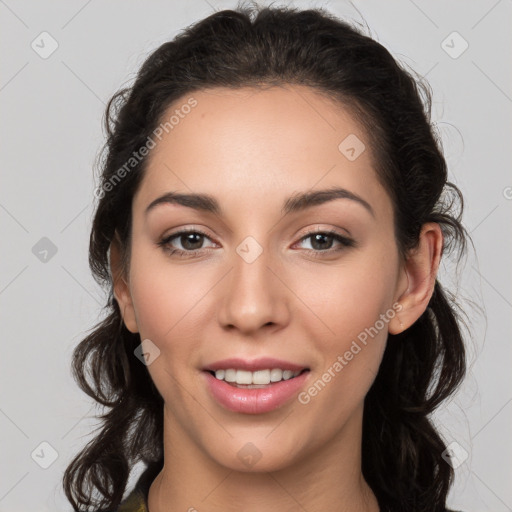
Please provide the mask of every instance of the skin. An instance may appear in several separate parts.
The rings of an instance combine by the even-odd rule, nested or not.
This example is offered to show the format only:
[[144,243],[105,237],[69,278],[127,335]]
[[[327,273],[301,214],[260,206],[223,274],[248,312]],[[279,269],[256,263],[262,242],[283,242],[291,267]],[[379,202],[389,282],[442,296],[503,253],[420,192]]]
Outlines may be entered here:
[[[408,328],[424,313],[433,291],[442,248],[442,233],[437,223],[424,224],[418,247],[401,262],[395,240],[392,203],[376,174],[369,138],[347,110],[310,88],[296,85],[262,90],[218,88],[193,92],[198,103],[150,152],[148,168],[133,201],[133,233],[129,269],[121,268],[121,247],[116,240],[111,245],[111,263],[115,278],[115,294],[127,328],[156,345],[161,353],[147,368],[164,400],[164,468],[152,484],[149,495],[149,512],[200,511],[379,511],[376,499],[361,473],[361,436],[364,399],[378,371],[388,336]],[[370,327],[397,302],[402,308],[322,390],[305,405],[294,399],[272,412],[257,415],[228,412],[209,395],[201,371],[206,364],[229,357],[252,359],[269,355],[311,368],[304,390],[308,390],[366,328]],[[340,199],[282,216],[282,203],[293,194],[336,186],[347,189],[370,203],[375,215],[351,199]],[[168,192],[212,194],[222,206],[222,215],[202,212],[177,204],[161,204],[145,215],[145,209],[154,199]],[[160,240],[185,228],[200,228],[208,237],[194,241],[200,252],[183,260],[157,245]],[[307,234],[309,229],[332,230],[357,242],[355,247],[345,247],[327,236],[322,251]],[[252,236],[264,250],[256,260],[248,264],[235,250],[247,236]],[[355,134],[367,148],[352,162],[337,147],[349,134]],[[262,457],[248,468],[236,454],[251,442]],[[186,251],[187,239],[176,237],[169,245]],[[187,101],[188,96],[170,106],[169,114]]]

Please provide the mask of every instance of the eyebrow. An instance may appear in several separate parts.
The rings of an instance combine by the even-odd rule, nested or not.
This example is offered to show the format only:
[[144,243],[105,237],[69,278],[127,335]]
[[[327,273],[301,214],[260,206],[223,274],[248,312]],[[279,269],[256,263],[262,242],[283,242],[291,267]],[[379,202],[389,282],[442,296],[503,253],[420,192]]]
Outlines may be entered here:
[[[284,215],[300,211],[338,199],[348,199],[362,206],[375,218],[375,213],[372,207],[367,201],[350,191],[343,188],[335,187],[330,189],[311,191],[295,194],[288,198],[284,203],[281,212]],[[173,192],[169,192],[152,201],[147,207],[145,211],[146,216],[154,207],[163,204],[176,204],[217,215],[222,215],[222,210],[217,200],[212,196],[205,194],[184,194]]]

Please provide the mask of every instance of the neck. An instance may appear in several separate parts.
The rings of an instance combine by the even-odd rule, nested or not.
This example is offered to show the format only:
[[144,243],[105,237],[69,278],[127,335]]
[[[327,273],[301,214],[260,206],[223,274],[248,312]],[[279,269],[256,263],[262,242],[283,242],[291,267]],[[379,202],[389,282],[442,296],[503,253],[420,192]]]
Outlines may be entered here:
[[150,487],[148,502],[149,512],[175,512],[179,511],[200,512],[207,510],[211,512],[262,512],[293,512],[299,510],[317,511],[324,510],[339,512],[380,512],[377,500],[363,477],[361,470],[361,429],[362,409],[348,421],[335,439],[316,448],[285,468],[274,471],[238,471],[220,465],[200,449],[166,412],[164,416],[164,467]]

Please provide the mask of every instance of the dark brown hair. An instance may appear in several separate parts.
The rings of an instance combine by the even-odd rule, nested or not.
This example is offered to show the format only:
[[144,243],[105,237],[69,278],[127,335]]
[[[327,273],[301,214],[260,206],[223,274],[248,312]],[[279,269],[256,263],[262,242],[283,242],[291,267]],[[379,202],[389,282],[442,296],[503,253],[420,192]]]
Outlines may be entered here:
[[[461,223],[462,197],[456,186],[447,181],[447,166],[430,118],[431,94],[428,84],[396,62],[389,52],[362,30],[319,9],[237,7],[210,15],[160,46],[144,62],[132,86],[118,91],[108,103],[105,122],[108,137],[103,154],[100,192],[90,237],[89,263],[96,280],[108,291],[107,315],[76,348],[73,355],[73,375],[84,392],[110,410],[102,416],[102,429],[69,464],[63,478],[64,492],[76,511],[92,506],[102,510],[115,510],[121,501],[133,466],[138,462],[162,464],[163,454],[163,401],[146,368],[133,354],[141,337],[126,330],[113,291],[108,249],[117,232],[127,265],[129,261],[132,199],[142,179],[147,159],[143,158],[113,185],[115,176],[155,131],[170,104],[198,90],[218,86],[231,87],[301,84],[315,89],[349,107],[367,131],[376,162],[378,175],[393,201],[397,249],[404,258],[417,244],[422,225],[427,222],[439,222],[445,239],[442,256],[456,248],[463,254],[468,236]],[[365,399],[363,427],[362,470],[383,511],[436,512],[446,511],[446,498],[453,479],[453,468],[441,458],[446,446],[430,418],[433,411],[458,388],[466,369],[461,316],[458,307],[436,279],[434,292],[425,312],[407,331],[389,338],[379,372]]]

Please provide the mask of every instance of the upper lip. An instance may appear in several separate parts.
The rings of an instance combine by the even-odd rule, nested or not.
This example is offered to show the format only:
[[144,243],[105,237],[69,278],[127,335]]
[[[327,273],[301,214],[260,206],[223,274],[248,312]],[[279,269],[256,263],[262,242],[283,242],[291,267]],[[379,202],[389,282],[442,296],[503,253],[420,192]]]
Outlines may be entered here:
[[246,360],[239,358],[231,358],[217,361],[204,367],[203,370],[208,371],[215,371],[221,369],[239,369],[249,371],[255,371],[267,369],[276,369],[296,371],[300,371],[309,368],[306,366],[268,357],[264,357],[251,360]]

